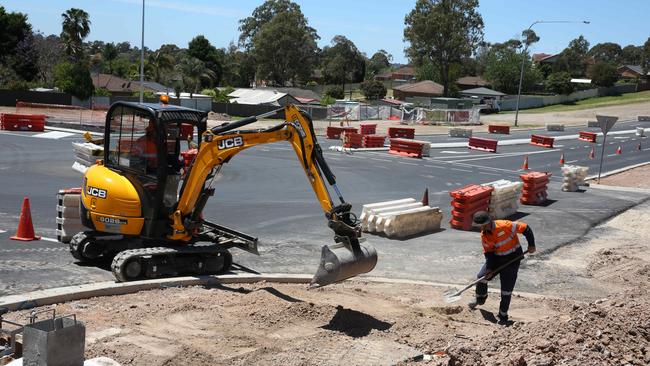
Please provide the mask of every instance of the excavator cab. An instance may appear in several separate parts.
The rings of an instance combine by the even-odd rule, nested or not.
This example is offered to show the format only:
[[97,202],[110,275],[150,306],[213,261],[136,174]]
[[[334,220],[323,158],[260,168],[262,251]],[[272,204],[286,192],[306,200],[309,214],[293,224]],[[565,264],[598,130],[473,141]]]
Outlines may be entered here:
[[[104,160],[88,169],[85,174],[80,209],[82,223],[91,230],[76,234],[70,243],[71,255],[80,260],[114,257],[111,268],[118,281],[124,281],[180,274],[204,274],[225,272],[233,260],[228,250],[235,247],[258,255],[257,238],[206,220],[202,213],[208,200],[215,192],[213,185],[224,164],[229,163],[237,153],[256,145],[285,141],[290,143],[324,212],[329,226],[334,232],[335,245],[322,247],[320,264],[312,282],[313,287],[323,286],[371,271],[378,261],[374,247],[365,245],[350,204],[344,200],[336,185],[336,178],[328,167],[316,138],[310,116],[292,105],[263,115],[207,128],[207,114],[201,111],[164,104],[144,104],[117,102],[110,107],[107,114],[104,139]],[[259,118],[279,113],[285,117],[284,122],[266,129],[242,130],[243,126],[253,123]],[[336,206],[324,181],[331,186],[340,202]]]

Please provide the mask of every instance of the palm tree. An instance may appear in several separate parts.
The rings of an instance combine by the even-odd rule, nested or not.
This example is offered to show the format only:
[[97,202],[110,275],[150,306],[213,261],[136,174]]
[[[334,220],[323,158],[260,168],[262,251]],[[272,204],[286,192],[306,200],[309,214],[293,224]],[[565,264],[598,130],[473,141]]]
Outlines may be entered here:
[[115,43],[106,43],[102,51],[102,55],[105,61],[108,62],[108,73],[112,75],[112,61],[116,59],[118,55],[118,53],[117,49],[114,44]]
[[61,39],[64,45],[66,53],[77,61],[81,59],[83,55],[83,39],[90,33],[90,25],[89,14],[81,9],[71,8],[61,15],[62,17],[62,28]]
[[185,58],[179,66],[179,70],[183,76],[184,84],[189,87],[193,87],[193,93],[197,93],[202,81],[207,81],[211,82],[215,80],[216,76],[215,72],[209,69],[205,65],[205,63],[194,57]]
[[167,70],[173,70],[174,60],[172,56],[159,50],[148,57],[149,65],[154,71],[155,79],[156,82],[161,82],[161,73]]

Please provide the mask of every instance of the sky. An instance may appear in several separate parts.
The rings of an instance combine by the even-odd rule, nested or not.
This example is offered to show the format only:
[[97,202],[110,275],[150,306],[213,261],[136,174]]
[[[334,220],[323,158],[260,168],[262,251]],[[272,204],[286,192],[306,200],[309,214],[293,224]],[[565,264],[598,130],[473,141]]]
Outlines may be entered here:
[[[604,42],[615,42],[623,47],[629,44],[642,45],[650,36],[650,25],[646,22],[650,10],[650,0],[480,0],[479,10],[484,20],[484,39],[489,42],[502,42],[518,36],[535,21],[575,21],[575,23],[537,23],[533,28],[541,40],[531,47],[531,52],[560,53],[573,38],[583,35],[593,45]],[[404,50],[408,45],[403,40],[404,18],[414,7],[416,0],[326,0],[293,0],[299,4],[309,23],[321,38],[318,43],[321,48],[330,44],[333,37],[340,34],[354,42],[358,49],[370,56],[381,48],[393,55],[393,63],[407,63]],[[237,42],[239,35],[239,20],[251,15],[252,11],[264,0],[145,0],[145,46],[156,50],[161,44],[172,43],[184,48],[195,35],[203,34],[217,48],[227,47],[231,41]],[[26,13],[33,28],[47,35],[61,33],[61,14],[71,7],[81,8],[90,14],[91,32],[86,41],[127,42],[139,47],[141,38],[142,0],[1,0],[0,4],[8,11]],[[591,24],[582,24],[583,19]]]

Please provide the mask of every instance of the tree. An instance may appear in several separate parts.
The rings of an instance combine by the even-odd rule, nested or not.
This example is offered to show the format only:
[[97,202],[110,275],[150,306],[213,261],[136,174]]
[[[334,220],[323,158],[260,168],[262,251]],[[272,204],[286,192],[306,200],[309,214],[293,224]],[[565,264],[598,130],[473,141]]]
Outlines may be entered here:
[[311,75],[317,60],[317,52],[318,48],[316,42],[319,38],[314,29],[308,25],[307,20],[301,11],[300,6],[288,0],[267,0],[253,11],[252,16],[240,20],[240,44],[248,50],[255,61],[257,66],[257,78],[266,80],[279,85],[284,85],[288,82],[297,83],[307,81]]
[[600,61],[609,63],[617,65],[621,62],[623,53],[622,48],[618,44],[610,42],[604,43],[599,43],[594,46],[589,50],[588,55],[594,58],[595,61]]
[[376,100],[384,98],[386,96],[387,90],[383,83],[377,80],[368,80],[361,83],[361,90],[367,100]]
[[72,59],[77,61],[83,59],[83,40],[90,32],[90,25],[89,14],[82,9],[72,8],[61,14],[62,18],[62,30],[61,37],[66,53],[73,58]]
[[621,63],[631,65],[640,65],[642,61],[643,55],[643,47],[641,46],[627,45],[622,50]]
[[459,64],[463,57],[469,57],[483,38],[483,21],[481,15],[477,12],[478,0],[418,0],[414,8],[405,18],[404,38],[411,44],[407,50],[410,59],[418,65],[422,65],[424,61],[429,61],[439,66],[440,81],[444,88],[444,95],[448,97],[450,90],[450,85],[453,81],[450,77],[451,66]]
[[327,89],[324,94],[325,96],[336,99],[343,99],[344,97],[344,91],[343,87],[339,86],[332,86]]
[[332,40],[332,45],[324,47],[321,56],[321,68],[324,78],[327,83],[342,85],[349,81],[353,83],[362,81],[364,78],[366,65],[365,58],[352,41],[341,35],[337,35]]
[[0,5],[0,51],[0,64],[4,61],[6,57],[15,53],[16,48],[28,35],[32,33],[31,25],[27,21],[27,17],[25,14],[13,12],[9,13],[6,12],[4,7]]
[[162,52],[159,50],[149,55],[148,62],[153,72],[155,82],[162,82],[162,73],[166,71],[173,70],[174,64],[174,60],[169,54]]
[[522,44],[516,40],[511,40],[504,43],[491,45],[485,57],[485,69],[484,76],[491,84],[495,89],[508,94],[517,94],[521,69],[522,57],[525,58],[524,65],[524,78],[522,84],[522,90],[527,90],[542,79],[540,71],[533,67],[532,61],[527,53],[523,54],[518,50]]
[[69,62],[63,62],[54,67],[54,83],[57,88],[78,98],[78,99],[85,100],[92,96],[94,89],[88,66],[82,62],[71,63]]
[[39,56],[37,66],[39,73],[39,77],[44,86],[51,87],[53,86],[53,67],[63,61],[65,56],[62,43],[57,35],[50,35],[45,37],[41,34],[36,34],[34,38],[34,46]]
[[379,74],[390,67],[390,63],[392,60],[392,55],[382,49],[372,55],[372,56],[366,63],[366,72],[367,78],[371,78]]
[[224,53],[223,74],[222,84],[238,87],[249,87],[254,79],[255,77],[255,66],[253,58],[248,52],[240,50],[232,41],[228,48]]
[[0,66],[7,67],[1,74],[0,83],[4,84],[13,79],[14,86],[23,88],[24,84],[22,81],[33,81],[38,75],[38,51],[35,46],[35,41],[31,26],[27,21],[27,17],[25,14],[13,12],[9,13],[5,11],[4,7],[0,6],[0,51]]
[[561,53],[558,60],[553,67],[553,71],[556,72],[564,71],[569,73],[572,77],[580,77],[585,76],[587,64],[587,54],[589,50],[589,43],[581,34],[579,37],[571,41],[567,47]]
[[39,61],[39,56],[37,48],[36,48],[33,34],[30,32],[19,42],[15,48],[14,52],[7,60],[8,65],[12,68],[21,79],[30,82],[34,80],[38,77],[39,71],[38,67]]
[[587,76],[591,78],[591,83],[598,86],[605,87],[609,87],[615,84],[618,78],[617,68],[612,64],[607,62],[599,61],[594,64],[589,66],[587,72]]
[[546,87],[547,91],[558,94],[565,95],[572,93],[574,90],[574,86],[571,82],[571,75],[567,72],[556,72],[549,75],[549,76],[546,82]]
[[108,64],[108,73],[112,75],[113,71],[112,63],[118,56],[118,51],[114,43],[106,43],[102,49],[101,51],[102,53],[103,58]]
[[[223,72],[223,61],[224,51],[219,50],[210,43],[209,40],[202,35],[194,37],[189,43],[188,48],[188,55],[202,61],[208,69],[209,69],[214,73],[215,77],[210,83],[218,84],[222,78]],[[211,85],[206,85],[202,84],[202,86],[213,86]]]
[[650,36],[646,41],[643,46],[642,53],[641,65],[643,69],[643,74],[647,76],[650,71]]
[[179,66],[179,70],[182,75],[184,85],[189,88],[190,92],[197,93],[203,81],[207,81],[209,83],[213,82],[216,76],[212,70],[208,69],[204,63],[198,59],[193,57],[188,57],[183,60]]

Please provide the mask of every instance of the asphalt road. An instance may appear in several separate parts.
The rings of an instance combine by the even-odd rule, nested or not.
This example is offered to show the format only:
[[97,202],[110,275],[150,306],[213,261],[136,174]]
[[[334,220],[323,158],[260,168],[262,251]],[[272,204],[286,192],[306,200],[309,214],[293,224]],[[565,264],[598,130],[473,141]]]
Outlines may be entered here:
[[[458,148],[433,149],[429,158],[415,159],[392,155],[387,152],[365,152],[343,153],[326,150],[334,141],[322,140],[326,158],[336,175],[341,192],[359,214],[362,204],[410,197],[421,199],[425,187],[430,191],[429,205],[440,207],[444,213],[443,230],[404,240],[391,240],[377,235],[366,235],[368,242],[376,247],[380,257],[378,266],[370,275],[459,283],[467,281],[482,264],[479,233],[449,229],[450,191],[471,183],[484,183],[500,179],[518,180],[524,156],[528,156],[530,170],[552,172],[548,204],[544,206],[520,206],[517,218],[529,223],[535,232],[540,251],[547,252],[578,239],[596,224],[650,197],[641,193],[587,188],[582,192],[561,192],[560,154],[564,153],[566,163],[589,166],[590,174],[598,171],[598,160],[587,158],[593,146],[598,154],[602,145],[573,140],[556,141],[555,149],[547,149],[526,144],[499,147],[497,154]],[[275,143],[246,151],[236,157],[224,168],[216,186],[216,193],[206,207],[205,217],[213,221],[260,237],[260,257],[236,250],[232,252],[237,264],[260,272],[314,273],[322,245],[333,243],[332,234],[294,153],[288,144]],[[67,245],[45,240],[24,243],[7,239],[15,232],[23,196],[29,196],[36,232],[46,238],[55,238],[56,195],[57,189],[81,186],[81,175],[71,169],[73,155],[70,142],[80,139],[80,135],[55,134],[49,138],[34,137],[34,133],[5,133],[0,133],[0,280],[0,296],[38,289],[113,279],[107,269],[79,266],[67,252]],[[649,161],[650,140],[636,138],[633,133],[608,138],[603,172]],[[534,272],[522,271],[519,288],[532,290],[538,285]],[[509,135],[490,135],[499,139],[520,138],[531,135],[529,131]],[[620,123],[615,130],[633,130],[636,123]],[[437,142],[448,142],[445,136],[416,137]],[[623,154],[614,154],[620,144]],[[636,150],[640,142],[643,150]],[[575,134],[576,130],[562,133]]]

